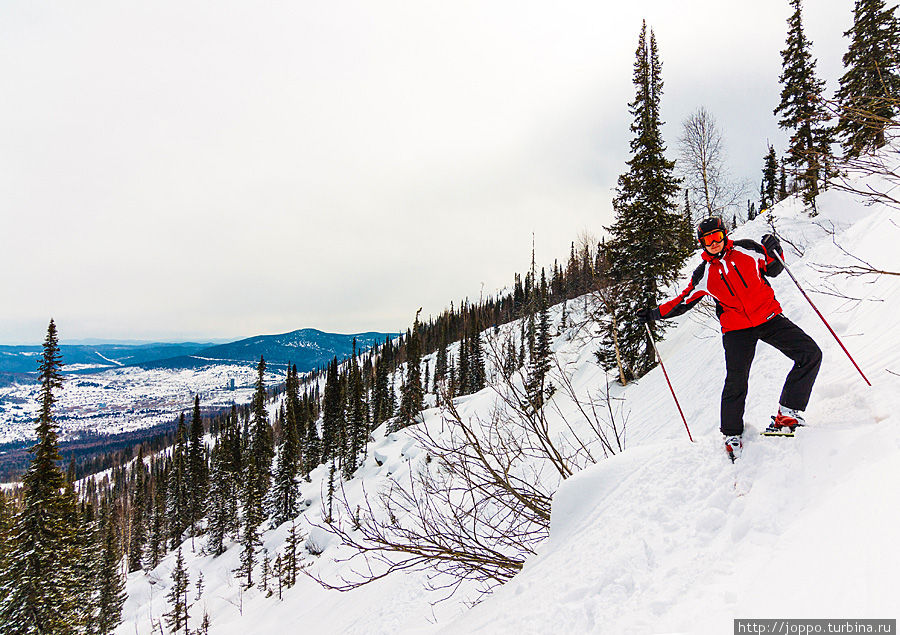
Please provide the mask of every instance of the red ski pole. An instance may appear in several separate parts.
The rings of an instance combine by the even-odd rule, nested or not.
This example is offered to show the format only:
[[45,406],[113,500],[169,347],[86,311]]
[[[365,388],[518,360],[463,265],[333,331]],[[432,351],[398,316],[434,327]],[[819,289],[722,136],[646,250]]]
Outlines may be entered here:
[[672,395],[685,426],[688,435],[691,442],[693,441],[687,422],[676,396],[670,380],[663,364],[663,361],[659,352],[656,346],[655,341],[649,328],[649,325],[645,323],[645,327],[665,377]]
[[871,384],[843,344],[838,336],[828,323],[822,314],[817,308],[801,286],[784,261],[782,257],[778,252],[773,250],[775,255],[781,263],[801,293],[806,299],[845,353],[848,357],[867,384],[871,387]]

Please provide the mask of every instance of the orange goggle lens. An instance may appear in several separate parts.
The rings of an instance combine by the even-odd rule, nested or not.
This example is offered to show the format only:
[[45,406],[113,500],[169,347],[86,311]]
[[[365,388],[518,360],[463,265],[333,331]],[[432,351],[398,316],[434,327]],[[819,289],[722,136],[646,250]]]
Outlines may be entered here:
[[710,246],[712,243],[724,241],[725,237],[725,233],[721,229],[713,232],[706,234],[699,239],[703,246]]

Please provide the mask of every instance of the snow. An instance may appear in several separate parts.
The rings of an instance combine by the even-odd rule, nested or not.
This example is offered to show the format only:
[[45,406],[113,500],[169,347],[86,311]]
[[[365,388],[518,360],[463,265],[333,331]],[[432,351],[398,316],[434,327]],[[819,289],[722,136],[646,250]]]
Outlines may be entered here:
[[[201,404],[204,409],[226,408],[233,403],[241,404],[250,402],[258,372],[251,365],[238,363],[231,364],[217,363],[200,368],[182,369],[145,369],[138,367],[121,367],[87,375],[67,375],[56,406],[57,418],[61,425],[61,439],[65,440],[87,432],[110,434],[133,431],[176,421],[179,414],[192,408],[195,395],[201,395]],[[37,396],[40,384],[14,384],[0,388],[0,443],[34,439],[34,422],[40,402]],[[284,380],[284,375],[268,370],[265,379],[269,386]],[[69,365],[66,370],[78,370],[78,365]],[[230,390],[230,380],[235,380],[236,389]]]
[[[792,244],[785,244],[785,260],[873,384],[869,388],[786,273],[771,281],[787,316],[812,336],[824,351],[824,362],[806,415],[809,426],[790,439],[757,436],[775,410],[789,360],[760,343],[750,379],[743,458],[732,466],[724,453],[718,426],[719,397],[724,377],[723,355],[715,316],[697,309],[680,318],[658,346],[695,440],[691,444],[659,367],[624,389],[614,384],[611,390],[627,420],[626,451],[592,464],[557,486],[548,536],[514,579],[474,606],[475,589],[464,585],[452,599],[428,588],[429,571],[399,573],[346,593],[325,590],[304,576],[280,601],[255,589],[242,593],[229,571],[237,567],[239,548],[234,544],[220,559],[185,552],[192,584],[203,571],[205,592],[191,614],[194,628],[207,608],[214,633],[242,635],[293,630],[328,633],[731,633],[733,618],[799,618],[896,617],[900,605],[894,584],[900,561],[896,540],[900,511],[900,339],[893,321],[900,313],[900,276],[829,277],[823,266],[856,263],[842,248],[884,270],[900,271],[900,212],[879,205],[865,207],[848,195],[830,190],[819,197],[819,216],[810,219],[792,198],[775,207],[775,226]],[[344,487],[347,499],[358,504],[393,478],[401,482],[426,464],[421,450],[405,432],[390,434],[376,429],[365,466]],[[320,466],[302,490],[307,506],[297,525],[323,553],[303,557],[308,571],[337,584],[361,567],[320,525],[327,470]],[[171,554],[154,572],[130,575],[124,621],[117,633],[150,633],[150,623],[166,610],[164,598],[174,560]],[[607,378],[594,362],[591,324],[562,330],[553,349],[579,394],[604,392]],[[498,397],[491,389],[455,400],[461,413],[488,416]],[[759,239],[769,229],[763,216],[736,230],[734,237]],[[284,548],[287,525],[265,533],[264,542],[271,556]],[[576,419],[574,405],[559,391],[550,404],[559,415]],[[439,409],[426,410],[424,426],[443,426]],[[566,309],[577,320],[587,301],[577,300]],[[698,255],[684,268],[681,285],[696,265]],[[515,324],[501,327],[501,333],[519,331]],[[558,326],[561,306],[552,313]]]

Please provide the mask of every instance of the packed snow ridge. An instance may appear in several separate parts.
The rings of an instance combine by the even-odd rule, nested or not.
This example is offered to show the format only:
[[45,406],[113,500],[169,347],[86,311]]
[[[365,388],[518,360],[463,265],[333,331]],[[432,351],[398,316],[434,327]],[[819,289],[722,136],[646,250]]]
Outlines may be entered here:
[[[731,633],[733,618],[797,618],[896,617],[900,605],[894,584],[900,561],[896,538],[900,507],[900,337],[893,320],[900,314],[900,277],[895,275],[829,276],[829,266],[859,264],[854,255],[885,271],[900,271],[900,224],[898,211],[876,205],[869,207],[833,190],[818,198],[819,215],[811,219],[792,198],[775,207],[771,221],[785,240],[785,261],[872,382],[868,387],[786,273],[771,281],[786,314],[818,342],[825,357],[807,414],[808,426],[791,439],[758,436],[774,411],[790,361],[761,342],[750,379],[743,458],[732,466],[724,452],[717,424],[724,366],[718,323],[710,310],[697,309],[677,319],[659,348],[695,441],[691,444],[659,367],[623,389],[595,363],[598,332],[588,296],[568,303],[569,323],[561,329],[561,306],[553,307],[557,383],[562,372],[584,399],[609,392],[625,427],[625,450],[607,458],[594,447],[596,462],[555,486],[549,535],[517,576],[472,607],[478,588],[465,584],[448,600],[433,570],[398,573],[347,593],[328,591],[304,577],[279,600],[255,588],[242,592],[230,572],[238,566],[239,546],[214,559],[197,551],[187,557],[191,582],[202,572],[205,590],[192,611],[192,628],[198,626],[204,610],[210,614],[213,632],[222,635],[295,631],[334,633]],[[374,432],[365,464],[343,487],[350,504],[431,467],[407,431],[389,434],[382,427]],[[353,578],[362,566],[320,526],[327,473],[321,466],[302,487],[307,509],[296,519],[316,555],[304,556],[309,572],[336,583]],[[131,574],[121,634],[150,633],[151,623],[167,611],[165,598],[175,557],[171,555],[152,572]],[[498,403],[496,386],[455,401],[461,416],[487,418]],[[582,434],[574,402],[559,390],[548,403],[555,433],[564,438],[563,416]],[[734,231],[734,238],[759,239],[771,230],[764,215]],[[287,524],[264,534],[264,547],[272,557],[284,548]],[[424,411],[424,425],[437,430],[447,422],[438,407]],[[483,335],[486,341],[520,329],[513,324]],[[682,270],[682,286],[697,263],[698,253]]]

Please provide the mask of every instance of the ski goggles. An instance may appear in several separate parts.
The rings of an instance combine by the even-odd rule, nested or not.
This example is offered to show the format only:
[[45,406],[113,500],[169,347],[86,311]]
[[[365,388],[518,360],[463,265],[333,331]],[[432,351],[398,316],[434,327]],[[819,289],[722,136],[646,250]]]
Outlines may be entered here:
[[704,246],[709,246],[716,242],[721,242],[725,240],[725,232],[722,230],[718,230],[711,232],[704,235],[699,239],[700,243]]

